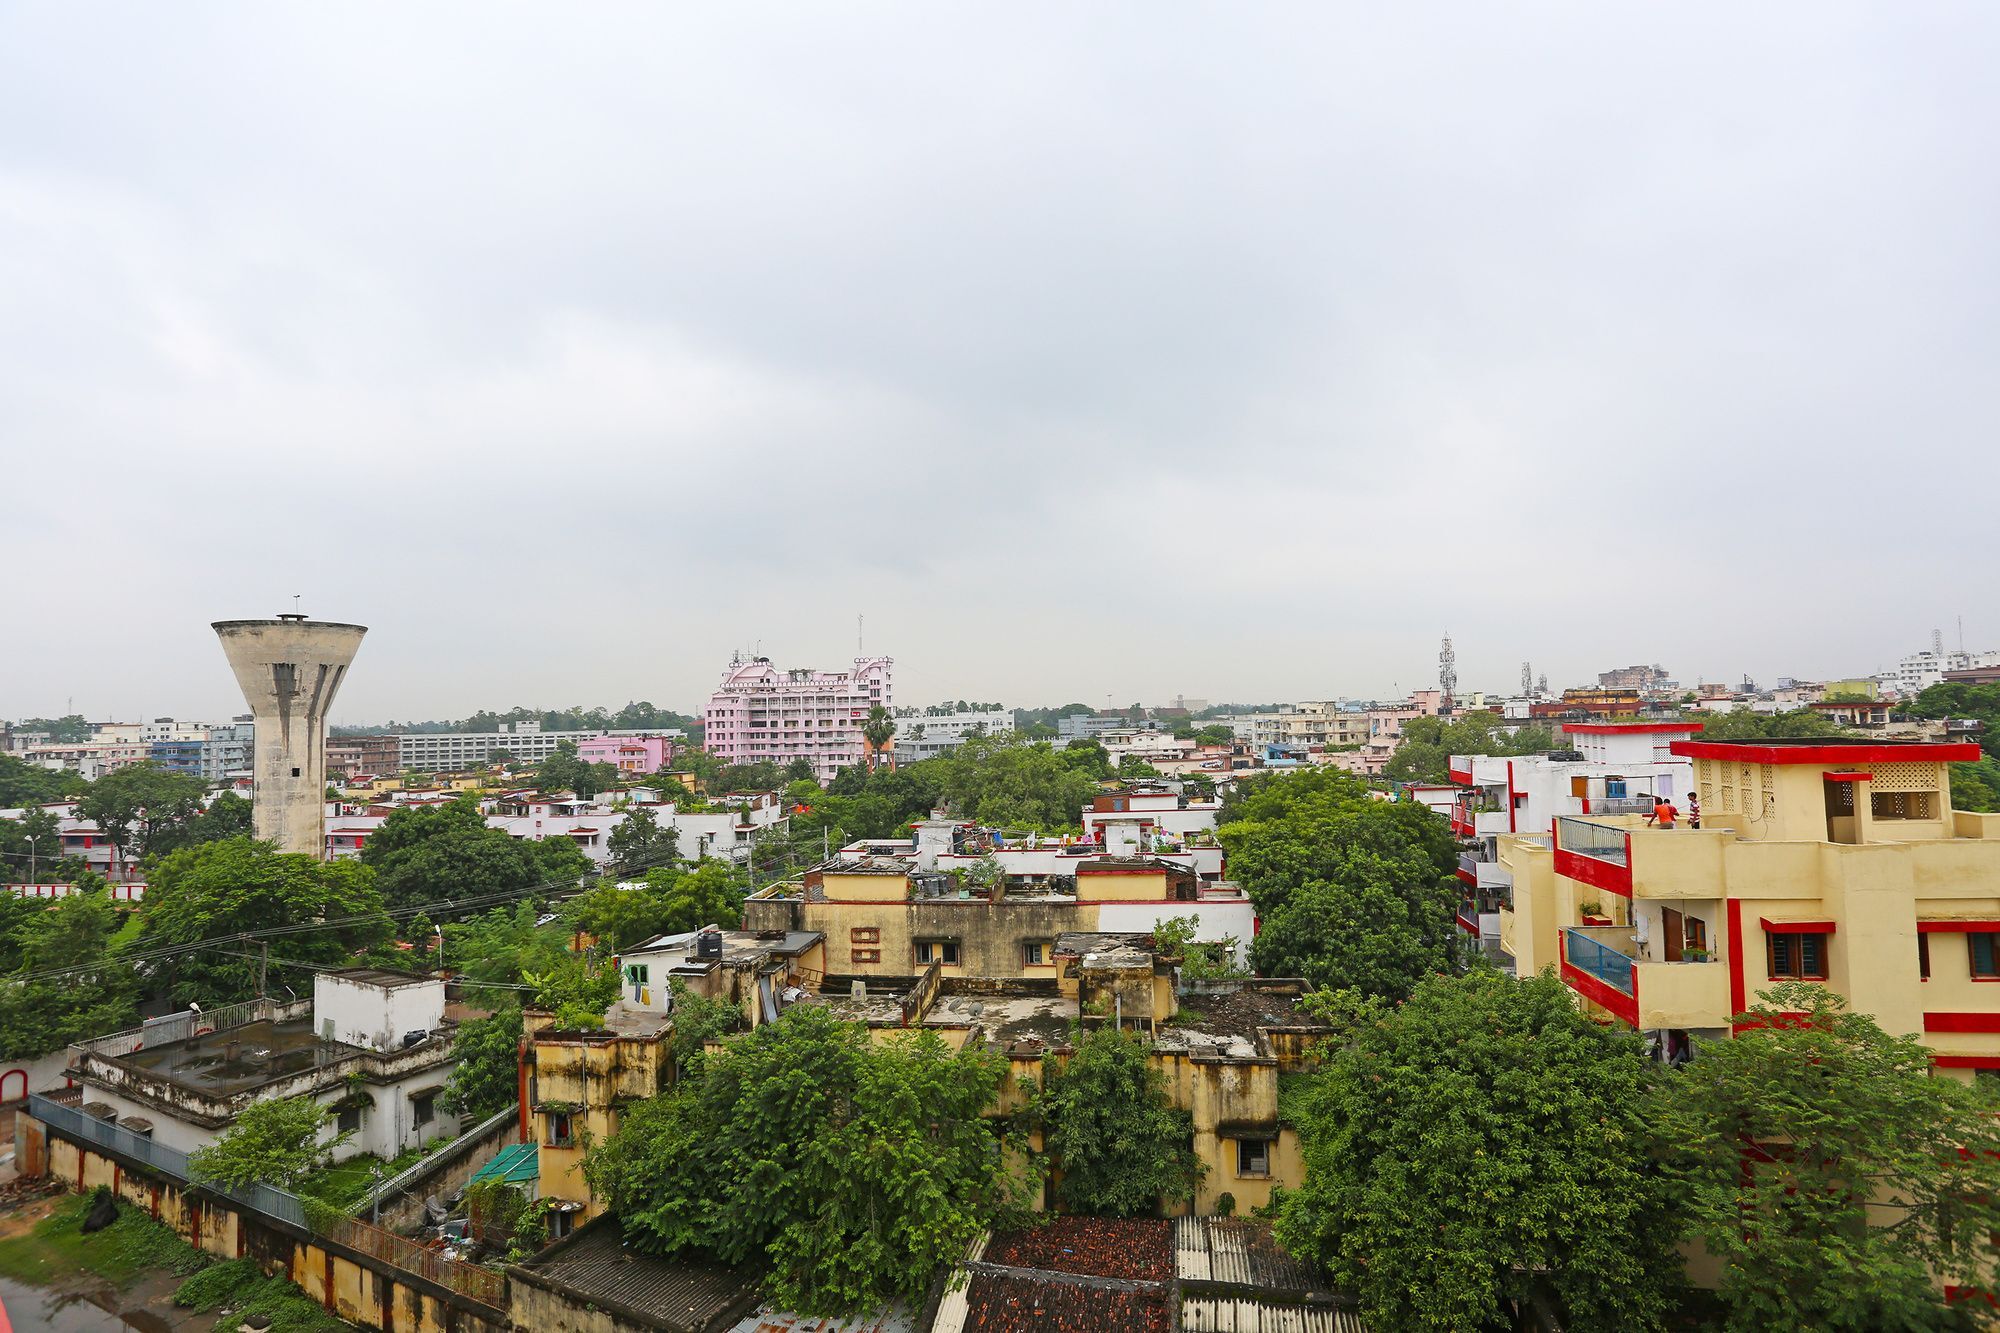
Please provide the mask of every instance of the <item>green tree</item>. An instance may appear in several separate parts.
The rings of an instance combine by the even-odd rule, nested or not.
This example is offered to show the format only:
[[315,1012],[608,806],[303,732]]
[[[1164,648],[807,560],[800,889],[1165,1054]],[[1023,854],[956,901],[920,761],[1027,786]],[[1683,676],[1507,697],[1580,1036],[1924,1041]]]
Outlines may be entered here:
[[534,903],[525,901],[510,907],[500,907],[458,923],[445,923],[445,965],[471,982],[511,985],[524,984],[524,972],[551,970],[569,950],[571,926],[561,921],[542,922],[543,913]]
[[188,840],[188,827],[200,812],[206,784],[193,775],[168,771],[148,761],[113,770],[91,784],[77,805],[80,817],[94,821],[126,860],[168,853]]
[[1306,1170],[1303,1186],[1283,1196],[1277,1236],[1293,1254],[1324,1264],[1357,1299],[1370,1326],[1388,1330],[1514,1328],[1504,1311],[1538,1295],[1555,1303],[1567,1329],[1640,1330],[1662,1327],[1677,1294],[1679,1221],[1653,1113],[1660,1067],[1643,1059],[1633,1038],[1581,1017],[1567,988],[1548,975],[1518,982],[1489,971],[1422,984],[1403,1004],[1327,1004],[1355,1016],[1300,1102],[1299,1127]]
[[78,795],[86,790],[89,784],[78,774],[72,771],[54,771],[30,764],[12,755],[0,754],[0,808],[16,808],[63,800]]
[[330,1163],[335,1150],[352,1136],[348,1131],[321,1138],[334,1112],[304,1096],[255,1100],[238,1114],[231,1128],[212,1145],[189,1154],[189,1164],[197,1178],[238,1189],[258,1182],[295,1191],[307,1178]]
[[63,744],[74,744],[89,741],[93,733],[92,725],[82,714],[72,714],[59,718],[31,718],[22,720],[15,729],[25,733],[46,734],[52,743]]
[[1753,1025],[1731,1040],[1705,1044],[1680,1074],[1666,1127],[1683,1149],[1686,1198],[1704,1245],[1719,1263],[1728,1330],[1866,1330],[1971,1327],[1970,1310],[1947,1310],[1935,1276],[1940,1272],[1976,1285],[1991,1265],[1991,1236],[2000,1233],[2000,1126],[1991,1094],[1933,1072],[1930,1052],[1913,1037],[1893,1036],[1824,987],[1795,982],[1776,985],[1736,1021]]
[[1359,780],[1323,768],[1256,780],[1226,803],[1219,834],[1233,873],[1256,905],[1264,926],[1250,947],[1254,968],[1265,975],[1299,975],[1320,986],[1358,988],[1368,994],[1399,998],[1425,976],[1450,969],[1456,962],[1456,846],[1444,821],[1414,803],[1376,801]]
[[[281,936],[270,945],[269,986],[311,992],[311,969],[288,964],[346,964],[358,952],[394,937],[372,869],[352,860],[321,861],[309,855],[278,852],[273,844],[239,838],[191,846],[166,856],[152,870],[131,949],[139,951],[278,927],[319,927]],[[188,952],[149,964],[177,1002],[210,1005],[256,997],[258,966],[256,943],[247,940],[237,945]]]
[[1156,923],[1153,932],[1155,946],[1161,957],[1180,958],[1180,976],[1192,980],[1228,979],[1247,975],[1234,959],[1240,942],[1235,936],[1226,936],[1210,941],[1196,941],[1201,926],[1198,917],[1190,915]]
[[572,791],[579,799],[587,800],[596,796],[600,788],[600,767],[578,759],[576,745],[568,740],[557,743],[556,752],[537,766],[536,781],[544,792]]
[[1701,740],[1706,741],[1750,741],[1764,739],[1832,737],[1856,734],[1848,728],[1808,707],[1767,714],[1741,709],[1724,712],[1701,712],[1698,716],[1702,726]]
[[762,1267],[767,1297],[782,1307],[813,1315],[847,1314],[896,1299],[920,1305],[941,1257],[957,1254],[1002,1212],[1022,1202],[1025,1182],[982,1114],[999,1090],[1006,1062],[979,1047],[953,1052],[930,1030],[876,1044],[860,1025],[841,1022],[822,1006],[798,1006],[742,1037],[668,1091],[629,1109],[618,1133],[586,1156],[586,1173],[622,1223],[629,1245],[658,1255],[692,1254]]
[[655,810],[648,806],[633,806],[626,811],[623,819],[609,836],[607,844],[612,870],[619,874],[629,874],[651,867],[671,864],[678,855],[678,829],[672,824],[660,826]]
[[787,783],[812,782],[817,786],[817,779],[815,767],[810,759],[801,756],[796,757],[787,764],[784,770],[784,776]]
[[879,704],[871,706],[861,729],[866,748],[868,768],[872,771],[879,757],[884,753],[896,734],[896,722],[886,708]]
[[623,950],[660,934],[679,933],[714,924],[731,929],[739,927],[747,887],[741,870],[725,862],[710,860],[692,868],[656,867],[630,888],[602,881],[592,890],[571,901],[564,912],[576,925],[606,942],[611,948]]
[[564,1030],[602,1027],[605,1013],[621,994],[620,974],[616,963],[610,959],[598,960],[567,952],[545,972],[523,974],[523,981],[535,988],[533,1008],[555,1015],[555,1026]]
[[444,804],[403,807],[392,812],[364,845],[360,860],[376,872],[385,899],[392,908],[424,906],[441,901],[573,885],[592,869],[589,859],[565,837],[538,841],[513,838],[502,830],[488,827],[475,802],[463,797]]
[[452,1047],[456,1063],[443,1101],[448,1108],[470,1120],[481,1120],[516,1101],[519,1095],[519,1049],[524,1029],[521,1007],[511,1004],[485,1017],[461,1023]]
[[677,1075],[684,1076],[693,1070],[707,1043],[737,1032],[743,1027],[744,1016],[739,1006],[723,999],[712,998],[693,992],[681,979],[669,979],[673,1025],[670,1041],[671,1056]]
[[47,811],[30,807],[19,820],[0,820],[0,883],[69,883],[85,868],[82,858],[65,855],[59,820]]
[[185,842],[189,845],[251,836],[253,831],[253,803],[231,791],[217,794],[197,815],[188,821]]
[[[9,898],[4,918],[12,921],[7,948],[18,968],[17,975],[0,979],[0,1059],[32,1059],[76,1041],[136,1025],[138,979],[131,966],[110,957],[110,943],[123,918],[98,881],[95,891],[74,893],[51,904]],[[73,969],[54,976],[32,975],[52,969]]]
[[1023,741],[1013,736],[969,737],[956,751],[932,761],[943,768],[942,797],[962,816],[993,826],[1051,831],[1073,829],[1096,790],[1095,777],[1080,770],[1069,749],[1059,753],[1043,743]]
[[1080,1038],[1065,1061],[1051,1051],[1043,1058],[1042,1085],[1032,1100],[1032,1115],[1043,1127],[1045,1147],[1060,1171],[1054,1197],[1066,1212],[1123,1217],[1156,1214],[1162,1206],[1191,1198],[1205,1167],[1193,1150],[1191,1114],[1172,1106],[1164,1079],[1144,1039],[1107,1024]]

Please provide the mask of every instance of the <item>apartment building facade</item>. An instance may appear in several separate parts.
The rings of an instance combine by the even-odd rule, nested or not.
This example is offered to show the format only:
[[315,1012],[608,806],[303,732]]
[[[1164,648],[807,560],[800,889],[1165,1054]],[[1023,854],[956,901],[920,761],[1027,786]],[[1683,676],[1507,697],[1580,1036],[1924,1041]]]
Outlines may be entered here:
[[1702,809],[1702,829],[1647,827],[1639,814],[1558,816],[1546,838],[1504,837],[1499,852],[1513,880],[1501,938],[1522,972],[1552,967],[1592,1011],[1647,1033],[1666,1057],[1686,1051],[1689,1037],[1721,1039],[1733,1031],[1733,1018],[1776,981],[1795,979],[1825,983],[1890,1031],[1918,1035],[1940,1070],[1960,1079],[2000,1067],[2000,987],[2000,903],[2000,816],[1951,809],[1949,764],[1977,758],[1976,744],[1841,739],[1747,743],[1675,741],[1672,753],[1692,762]]
[[1015,729],[1013,713],[1008,708],[959,712],[913,711],[897,716],[894,752],[897,763],[911,763],[949,753],[974,735],[1011,735]]
[[1458,792],[1448,811],[1453,833],[1469,845],[1460,854],[1457,875],[1465,887],[1457,915],[1462,930],[1484,941],[1498,941],[1511,878],[1499,855],[1498,839],[1512,834],[1543,835],[1557,817],[1649,813],[1655,796],[1665,795],[1681,802],[1694,787],[1693,762],[1672,753],[1672,745],[1700,733],[1699,723],[1564,723],[1560,733],[1572,749],[1558,753],[1516,756],[1453,755],[1448,759],[1449,775]]
[[470,733],[403,733],[399,738],[399,763],[402,771],[451,772],[488,765],[494,752],[502,750],[527,766],[551,758],[565,741],[580,751],[585,743],[602,739],[648,738],[657,737],[670,741],[684,738],[679,729],[648,729],[544,731],[538,722],[524,721],[504,725],[501,731]]
[[781,670],[762,656],[731,662],[705,710],[704,749],[726,764],[774,763],[782,766],[801,758],[809,760],[819,781],[827,782],[843,768],[867,762],[862,728],[873,706],[892,710],[893,658],[857,657],[848,671],[818,671],[802,668]]

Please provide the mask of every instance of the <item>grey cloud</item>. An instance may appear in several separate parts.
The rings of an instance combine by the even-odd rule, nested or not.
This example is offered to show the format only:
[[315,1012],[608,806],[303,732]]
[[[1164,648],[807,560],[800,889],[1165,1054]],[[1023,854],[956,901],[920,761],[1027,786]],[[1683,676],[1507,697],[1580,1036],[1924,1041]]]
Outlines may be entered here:
[[[341,703],[351,717],[447,713],[513,701],[698,700],[732,646],[825,665],[849,653],[856,611],[900,662],[905,697],[1288,697],[1410,688],[1430,677],[1439,632],[1455,631],[1466,681],[1505,686],[1530,656],[1559,680],[1643,657],[1692,677],[1870,669],[1966,612],[1979,648],[2000,643],[1976,558],[1994,487],[1995,95],[1984,68],[2000,19],[1980,5],[1691,7],[1652,13],[1593,6],[1067,6],[706,9],[215,5],[0,8],[0,442],[18,570],[0,592],[0,621],[38,646],[0,669],[0,713],[221,710],[232,701],[205,623],[307,595],[314,611],[376,626]],[[87,600],[107,622],[51,636]]]

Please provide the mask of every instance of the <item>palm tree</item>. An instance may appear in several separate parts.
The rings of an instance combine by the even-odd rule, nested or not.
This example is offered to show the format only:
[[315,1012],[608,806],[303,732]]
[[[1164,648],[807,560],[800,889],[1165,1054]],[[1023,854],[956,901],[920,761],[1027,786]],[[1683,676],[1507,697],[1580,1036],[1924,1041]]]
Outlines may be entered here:
[[866,745],[868,770],[872,773],[875,769],[877,758],[890,744],[896,732],[896,723],[886,708],[878,704],[871,707],[861,730]]

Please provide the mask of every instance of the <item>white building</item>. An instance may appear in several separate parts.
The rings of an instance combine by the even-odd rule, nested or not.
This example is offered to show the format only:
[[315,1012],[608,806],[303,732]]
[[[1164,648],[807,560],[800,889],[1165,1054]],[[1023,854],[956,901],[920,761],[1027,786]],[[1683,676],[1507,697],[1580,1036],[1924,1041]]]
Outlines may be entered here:
[[574,746],[603,737],[663,737],[680,740],[686,734],[678,729],[630,729],[567,731],[544,731],[539,722],[524,721],[503,725],[502,731],[470,733],[405,733],[399,736],[400,765],[404,771],[431,772],[455,772],[487,765],[493,752],[504,750],[527,766],[551,758],[564,741]]
[[1013,714],[1010,709],[958,712],[933,710],[911,711],[897,716],[894,755],[898,764],[917,762],[951,752],[972,735],[1007,735],[1015,731]]
[[1953,650],[1941,654],[1927,650],[1901,658],[1893,674],[1895,684],[1901,693],[1914,694],[1942,682],[1944,672],[2000,667],[2000,651],[1972,652]]
[[312,1001],[282,1005],[266,999],[209,1013],[193,1010],[149,1021],[139,1029],[72,1045],[71,1074],[82,1087],[82,1111],[184,1152],[210,1146],[255,1101],[304,1095],[335,1112],[329,1134],[348,1130],[353,1136],[334,1152],[335,1161],[367,1153],[387,1158],[459,1129],[458,1117],[444,1110],[440,1100],[453,1069],[455,1025],[444,1020],[444,983],[433,977],[357,968],[317,974]]
[[[610,836],[634,809],[650,809],[660,829],[672,828],[678,836],[677,852],[683,862],[711,858],[747,863],[758,842],[784,829],[788,820],[782,801],[773,793],[737,793],[719,799],[722,809],[710,812],[682,812],[671,802],[637,801],[623,804],[549,796],[537,793],[514,793],[485,799],[481,804],[487,825],[520,839],[566,838],[600,868],[610,861]],[[327,820],[327,856],[331,859],[359,856],[368,839],[388,816],[384,813],[348,814],[334,808]]]
[[[1669,795],[1686,816],[1688,795],[1693,788],[1693,761],[1671,754],[1671,745],[1702,730],[1699,723],[1591,722],[1563,724],[1561,732],[1580,759],[1544,754],[1517,756],[1450,756],[1450,776],[1457,789],[1448,814],[1453,832],[1472,846],[1460,855],[1457,875],[1467,888],[1459,913],[1460,926],[1479,938],[1498,941],[1501,907],[1510,900],[1511,878],[1498,859],[1495,839],[1506,834],[1547,835],[1556,817],[1651,811],[1655,795]],[[1412,797],[1438,809],[1437,788],[1426,788]]]

